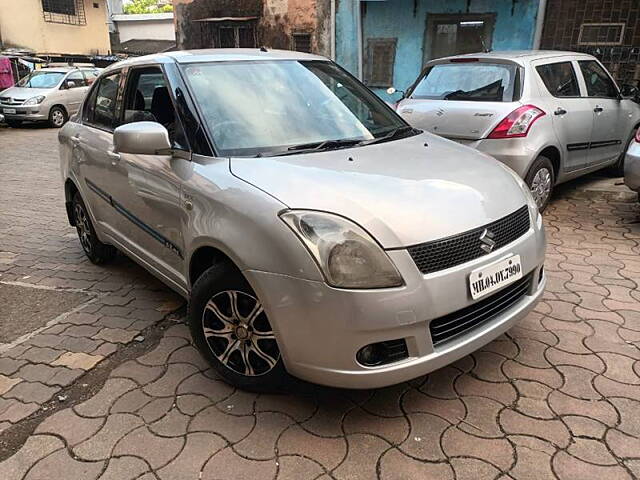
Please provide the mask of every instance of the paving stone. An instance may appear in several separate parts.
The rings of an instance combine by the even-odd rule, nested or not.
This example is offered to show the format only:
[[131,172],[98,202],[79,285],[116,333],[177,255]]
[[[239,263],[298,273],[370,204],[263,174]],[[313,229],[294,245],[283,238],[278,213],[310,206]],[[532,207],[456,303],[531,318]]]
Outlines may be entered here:
[[3,375],[9,376],[13,374],[18,371],[21,367],[27,363],[26,360],[22,359],[19,360],[8,357],[0,357],[0,374]]
[[382,457],[380,461],[380,480],[400,480],[410,478],[434,478],[446,480],[454,478],[454,473],[452,467],[444,463],[424,463],[408,457],[397,450],[391,449],[386,452]]
[[230,447],[227,447],[213,455],[206,464],[202,471],[202,478],[232,478],[235,480],[254,480],[258,478],[274,478],[277,468],[275,460],[260,461],[250,460],[244,458],[234,453]]
[[97,394],[81,404],[74,407],[75,412],[81,416],[90,417],[101,417],[107,415],[111,406],[115,403],[116,400],[129,391],[135,389],[137,385],[132,380],[115,378],[116,379],[108,379],[101,390]]
[[12,388],[9,392],[4,394],[4,398],[14,398],[22,402],[27,403],[33,402],[41,404],[51,399],[55,393],[59,391],[59,387],[48,386],[38,382],[32,382],[22,381]]
[[[38,461],[55,451],[64,448],[64,443],[59,439],[54,436],[48,435],[33,435],[28,438],[25,443],[17,453],[0,463],[0,478],[8,480],[22,479],[27,471]],[[66,476],[58,478],[71,478]]]
[[226,446],[226,442],[220,437],[214,434],[208,433],[192,433],[186,436],[186,445],[178,456],[167,465],[158,471],[159,477],[164,480],[173,480],[181,478],[191,478],[195,479],[202,478],[201,473],[206,463],[216,452],[221,450]]
[[51,364],[55,365],[59,365],[68,367],[72,369],[76,369],[89,370],[105,357],[98,355],[90,355],[85,353],[75,352],[68,352],[60,356],[60,357]]
[[91,418],[81,417],[75,413],[72,409],[65,409],[45,419],[35,430],[35,434],[51,434],[63,437],[69,446],[75,445],[93,436],[100,430],[104,423],[104,420],[100,418]]
[[71,457],[65,448],[55,452],[36,463],[25,477],[25,480],[49,480],[52,478],[63,478],[89,480],[96,480],[99,476],[103,467],[104,462],[86,462],[78,461]]
[[[123,456],[121,457],[111,458],[107,467],[103,474],[98,478],[101,480],[132,480],[140,478],[142,474],[148,471],[149,467],[143,460],[132,456]],[[181,478],[178,474],[174,479]],[[197,476],[190,478],[198,478]]]
[[24,403],[16,399],[0,398],[0,422],[5,422],[16,423],[32,414],[40,408],[37,403]]
[[102,328],[98,333],[93,336],[94,339],[98,339],[107,341],[113,343],[129,343],[137,333],[134,331],[126,330],[119,328]]
[[130,454],[145,459],[151,466],[154,470],[159,469],[166,465],[176,458],[183,449],[185,445],[185,439],[182,437],[173,438],[161,437],[152,433],[149,429],[143,426],[134,430],[127,434],[118,442],[113,451],[113,455],[119,455]]
[[24,379],[20,378],[11,378],[0,374],[0,396],[7,392],[11,390],[16,384],[20,383]]
[[30,348],[22,354],[21,354],[19,358],[26,360],[32,363],[50,363],[60,356],[63,352],[62,351],[46,347],[34,347],[36,346]]
[[[141,419],[134,415],[128,414],[114,414],[107,417],[106,421],[97,432],[86,440],[78,444],[72,449],[75,456],[83,460],[90,461],[96,461],[108,459],[115,446],[130,432],[140,427],[144,423]],[[143,443],[139,448],[146,448]]]

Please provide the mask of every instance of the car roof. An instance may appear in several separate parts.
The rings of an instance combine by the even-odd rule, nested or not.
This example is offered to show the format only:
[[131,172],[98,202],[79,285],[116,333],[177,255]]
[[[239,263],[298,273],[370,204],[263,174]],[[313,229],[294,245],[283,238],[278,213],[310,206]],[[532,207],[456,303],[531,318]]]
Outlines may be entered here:
[[432,61],[448,60],[458,58],[463,58],[467,57],[493,59],[520,61],[529,61],[548,58],[561,57],[574,57],[593,58],[592,56],[584,53],[567,51],[545,50],[505,50],[503,51],[497,51],[473,53],[453,56],[436,59]]
[[106,70],[141,64],[174,62],[183,63],[220,62],[245,61],[284,60],[319,60],[328,61],[328,59],[322,56],[299,52],[284,50],[278,50],[262,48],[228,48],[226,49],[208,49],[194,50],[174,51],[155,54],[132,58],[115,63],[109,66]]

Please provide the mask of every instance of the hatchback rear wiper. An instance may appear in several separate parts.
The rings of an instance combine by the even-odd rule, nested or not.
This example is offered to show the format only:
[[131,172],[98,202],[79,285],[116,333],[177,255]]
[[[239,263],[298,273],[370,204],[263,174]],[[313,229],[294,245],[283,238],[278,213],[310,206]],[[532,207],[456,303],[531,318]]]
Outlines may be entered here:
[[362,140],[354,139],[339,139],[335,140],[329,140],[318,142],[312,142],[303,144],[295,145],[288,147],[286,151],[276,153],[272,156],[282,156],[313,152],[325,150],[332,148],[341,148],[360,144]]
[[381,137],[377,137],[373,139],[361,141],[359,143],[360,146],[364,146],[391,140],[403,134],[411,132],[411,133],[420,131],[408,125],[404,125],[393,129]]

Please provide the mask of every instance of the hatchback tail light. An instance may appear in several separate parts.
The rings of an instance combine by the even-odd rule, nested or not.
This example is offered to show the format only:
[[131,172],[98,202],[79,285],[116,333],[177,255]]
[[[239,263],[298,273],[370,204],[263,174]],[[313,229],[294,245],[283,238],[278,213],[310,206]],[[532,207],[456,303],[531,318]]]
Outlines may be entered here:
[[635,141],[638,143],[640,143],[640,127],[636,132],[635,137]]
[[489,135],[488,138],[493,139],[497,139],[523,137],[527,136],[528,132],[535,121],[539,118],[545,115],[544,111],[533,105],[524,105],[513,111],[498,124]]

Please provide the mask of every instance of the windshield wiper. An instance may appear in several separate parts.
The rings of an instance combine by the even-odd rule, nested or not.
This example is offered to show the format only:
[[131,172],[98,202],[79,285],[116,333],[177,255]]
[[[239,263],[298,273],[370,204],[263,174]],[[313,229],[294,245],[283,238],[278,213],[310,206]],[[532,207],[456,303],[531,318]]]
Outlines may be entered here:
[[303,144],[295,145],[288,147],[286,151],[275,153],[271,156],[282,156],[313,152],[321,151],[336,148],[342,148],[360,144],[362,140],[354,139],[339,139],[335,140],[329,140],[318,142],[312,142]]
[[377,137],[373,139],[361,141],[359,143],[360,146],[364,146],[383,142],[391,140],[399,136],[410,132],[412,133],[420,131],[408,125],[404,125],[393,129],[381,137]]

